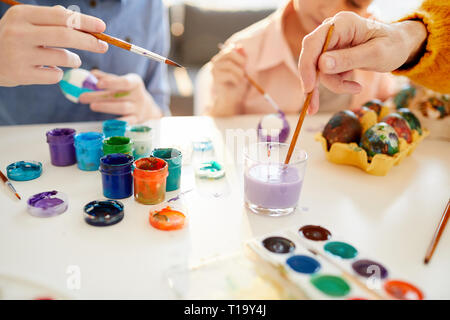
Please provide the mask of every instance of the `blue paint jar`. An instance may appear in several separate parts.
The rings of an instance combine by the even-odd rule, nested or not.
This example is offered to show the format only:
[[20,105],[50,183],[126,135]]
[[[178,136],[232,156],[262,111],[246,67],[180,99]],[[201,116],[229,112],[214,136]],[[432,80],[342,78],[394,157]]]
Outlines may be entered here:
[[133,186],[132,167],[134,160],[133,156],[125,154],[110,154],[105,156],[100,159],[100,171],[102,175],[103,194],[106,198],[115,199],[122,199],[130,197],[133,193]]
[[99,169],[100,159],[103,155],[103,149],[102,151],[103,141],[104,137],[102,133],[94,132],[87,132],[83,133],[80,133],[75,136],[75,143],[76,156],[78,164],[78,169],[86,171],[95,171]]
[[182,155],[180,151],[176,149],[172,148],[157,148],[152,151],[152,156],[158,158],[165,160],[169,166],[169,174],[166,181],[166,191],[172,191],[176,190],[180,188],[181,173],[182,159]]
[[124,136],[126,131],[127,126],[127,122],[125,121],[114,119],[110,119],[112,120],[107,120],[103,122],[103,131],[105,138],[108,138],[114,136]]

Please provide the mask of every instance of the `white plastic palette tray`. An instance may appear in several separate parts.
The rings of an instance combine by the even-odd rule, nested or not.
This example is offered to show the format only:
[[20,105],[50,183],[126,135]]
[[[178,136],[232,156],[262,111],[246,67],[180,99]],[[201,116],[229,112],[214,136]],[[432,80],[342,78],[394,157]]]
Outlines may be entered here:
[[[269,276],[275,279],[274,281],[288,281],[296,291],[303,293],[305,297],[312,299],[410,299],[414,300],[423,299],[423,293],[413,285],[396,277],[393,273],[376,260],[366,255],[343,238],[330,233],[329,238],[321,241],[310,240],[301,233],[298,228],[292,228],[287,230],[276,232],[250,240],[247,244],[257,264],[266,264]],[[288,263],[288,259],[295,256],[309,257],[320,263],[320,268],[310,274],[294,270]],[[271,237],[281,237],[289,240],[295,245],[295,249],[286,253],[273,253],[264,247],[263,241]],[[349,248],[350,255],[346,255],[342,248]],[[352,266],[362,265],[357,273],[357,268]],[[333,246],[337,247],[335,251],[329,249]],[[348,285],[347,289],[342,280]],[[331,276],[327,280],[326,276]]]

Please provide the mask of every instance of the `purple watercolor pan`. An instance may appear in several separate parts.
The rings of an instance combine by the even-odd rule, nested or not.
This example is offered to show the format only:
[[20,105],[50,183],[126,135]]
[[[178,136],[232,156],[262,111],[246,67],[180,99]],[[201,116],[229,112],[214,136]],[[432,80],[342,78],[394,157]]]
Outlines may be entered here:
[[32,215],[38,217],[50,217],[59,215],[63,213],[67,210],[68,206],[68,197],[64,194],[60,192],[56,191],[49,191],[36,194],[29,198],[27,202],[28,206],[28,212]]
[[51,158],[51,163],[55,166],[69,166],[74,164],[77,162],[74,144],[74,137],[76,133],[75,129],[67,128],[57,128],[47,132],[46,135],[49,146]]

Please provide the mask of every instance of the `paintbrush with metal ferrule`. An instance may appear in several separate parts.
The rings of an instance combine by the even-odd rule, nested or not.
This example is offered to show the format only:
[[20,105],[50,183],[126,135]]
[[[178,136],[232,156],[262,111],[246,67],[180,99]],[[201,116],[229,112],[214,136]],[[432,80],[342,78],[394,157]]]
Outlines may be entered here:
[[[90,34],[96,38],[103,41],[115,46],[126,50],[143,56],[153,60],[177,67],[182,67],[181,65],[169,59],[151,51],[129,43],[120,39],[111,36],[103,33],[87,32],[80,30],[78,31],[84,32]],[[23,4],[14,0],[0,0],[0,1],[12,6]]]
[[21,198],[14,187],[5,175],[0,171],[0,177],[6,186],[10,187],[9,188],[20,201],[21,199]]

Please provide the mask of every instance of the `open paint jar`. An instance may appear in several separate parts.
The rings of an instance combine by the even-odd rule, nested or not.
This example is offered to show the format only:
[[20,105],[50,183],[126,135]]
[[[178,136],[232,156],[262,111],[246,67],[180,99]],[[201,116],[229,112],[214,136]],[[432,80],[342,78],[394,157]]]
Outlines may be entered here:
[[74,143],[74,138],[76,131],[70,128],[58,128],[51,130],[46,133],[47,141],[49,145],[51,159],[51,163],[55,166],[69,166],[74,164],[77,162],[76,157]]
[[165,160],[168,164],[168,168],[169,174],[167,178],[166,191],[172,191],[176,190],[180,188],[181,173],[182,159],[182,155],[180,151],[176,149],[172,148],[158,148],[153,150],[152,156],[158,158]]
[[124,154],[133,155],[133,143],[130,138],[126,137],[118,136],[114,136],[108,138],[103,141],[103,151],[104,155],[112,154],[116,153],[120,153]]
[[107,120],[103,122],[103,132],[106,138],[112,137],[115,136],[124,136],[126,131],[127,126],[127,122],[125,121],[114,119],[110,119],[112,120]]
[[302,150],[294,150],[290,163],[286,166],[284,162],[290,145],[273,142],[262,142],[250,145],[245,154],[244,193],[245,191],[245,205],[253,212],[259,214],[273,216],[280,216],[289,214],[294,212],[297,206],[302,186],[306,168],[307,156],[306,152]]
[[94,171],[98,170],[100,163],[100,159],[103,155],[102,147],[104,138],[103,134],[96,132],[87,132],[85,133],[80,133],[75,136],[75,146],[78,168],[85,171]]
[[150,204],[152,205],[160,203],[165,200],[166,188],[166,181],[168,174],[168,163],[162,159],[150,157],[151,158],[144,158],[137,160],[134,164],[135,168],[134,173],[134,194],[136,201],[145,204]]
[[130,197],[132,195],[133,185],[132,167],[134,159],[133,156],[124,154],[111,154],[105,156],[100,159],[100,170],[102,177],[103,193],[105,197],[112,199],[121,199]]
[[130,138],[133,142],[134,146],[134,152],[133,154],[136,160],[141,158],[150,156],[152,148],[152,130],[150,127],[142,125],[138,125],[130,127],[126,133],[126,136]]
[[28,207],[27,209],[30,214],[37,217],[51,217],[56,216],[63,213],[67,210],[68,206],[68,199],[66,195],[60,192],[54,191],[49,191],[36,194],[29,198],[27,202]]

